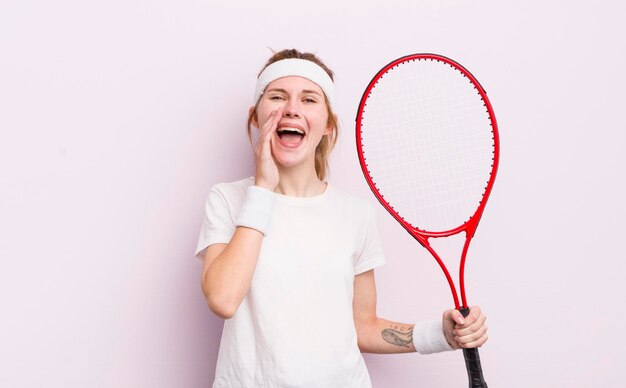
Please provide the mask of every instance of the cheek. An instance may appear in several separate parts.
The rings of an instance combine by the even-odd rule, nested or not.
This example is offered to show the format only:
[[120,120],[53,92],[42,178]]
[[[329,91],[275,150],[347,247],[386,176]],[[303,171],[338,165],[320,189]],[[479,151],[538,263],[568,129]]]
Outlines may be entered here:
[[328,115],[325,108],[323,109],[317,109],[313,111],[309,112],[309,125],[316,128],[320,128],[325,131],[328,123]]
[[277,109],[281,108],[283,104],[277,102],[273,102],[266,100],[262,100],[257,107],[256,112],[258,123],[260,125],[260,129],[270,118],[271,113]]
[[266,110],[258,109],[257,108],[256,115],[258,127],[260,129],[269,118],[271,112]]

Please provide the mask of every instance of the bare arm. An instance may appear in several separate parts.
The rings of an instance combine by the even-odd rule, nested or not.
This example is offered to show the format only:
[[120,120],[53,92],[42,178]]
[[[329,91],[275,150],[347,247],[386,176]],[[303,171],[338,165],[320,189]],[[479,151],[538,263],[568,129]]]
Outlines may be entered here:
[[221,318],[227,319],[233,316],[249,289],[256,266],[261,245],[263,234],[253,229],[238,226],[229,244],[215,244],[208,247],[205,256],[204,267],[201,280],[201,285],[210,310]]
[[[228,244],[214,244],[208,247],[205,256],[201,285],[210,310],[220,317],[227,319],[233,316],[249,290],[252,278],[255,271],[262,242],[264,236],[262,232],[248,227],[238,226]],[[263,124],[259,139],[254,148],[256,168],[255,185],[272,191],[277,185],[279,180],[277,167],[271,153],[270,141],[279,121],[282,116],[282,110],[276,109]]]
[[376,290],[373,269],[360,274],[355,277],[354,288],[353,310],[359,349],[365,353],[401,353],[416,352],[412,342],[413,324],[406,324],[391,321],[377,317],[376,312]]
[[[377,317],[376,310],[376,289],[373,269],[356,276],[354,283],[353,311],[358,340],[358,346],[363,353],[401,353],[416,352],[413,338],[415,325],[411,324],[395,322]],[[446,310],[443,315],[441,326],[445,340],[441,336],[439,340],[451,348],[456,349],[463,347],[479,347],[487,341],[487,328],[485,324],[486,318],[478,306],[472,306],[470,315],[465,320],[457,310]],[[423,333],[414,333],[418,336]]]

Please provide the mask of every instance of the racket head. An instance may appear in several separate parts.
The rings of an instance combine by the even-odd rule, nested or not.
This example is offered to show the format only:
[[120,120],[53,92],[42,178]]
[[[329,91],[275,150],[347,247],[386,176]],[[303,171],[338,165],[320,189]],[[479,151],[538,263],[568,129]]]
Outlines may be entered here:
[[425,246],[429,237],[444,237],[464,231],[473,236],[495,180],[499,158],[499,139],[495,115],[485,91],[475,77],[465,68],[449,58],[435,54],[412,54],[394,60],[380,70],[369,83],[360,101],[356,119],[356,139],[360,164],[369,186],[381,204],[410,233]]

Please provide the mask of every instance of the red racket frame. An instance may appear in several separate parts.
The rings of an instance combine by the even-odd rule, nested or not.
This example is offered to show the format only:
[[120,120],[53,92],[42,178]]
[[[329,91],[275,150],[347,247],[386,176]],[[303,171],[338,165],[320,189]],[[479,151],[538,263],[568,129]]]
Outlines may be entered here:
[[[446,277],[452,293],[456,309],[468,307],[466,298],[464,278],[465,261],[470,242],[476,230],[494,183],[497,171],[499,159],[499,138],[497,124],[493,110],[485,91],[474,76],[460,64],[446,57],[435,54],[423,53],[408,55],[397,59],[391,62],[379,71],[368,85],[360,101],[356,121],[356,132],[357,150],[361,167],[366,180],[370,188],[378,200],[389,213],[423,246],[427,249],[436,260]],[[418,229],[403,219],[385,199],[383,195],[379,192],[369,173],[361,142],[361,122],[363,113],[367,104],[368,96],[380,78],[390,69],[400,64],[412,60],[436,60],[447,64],[459,70],[473,85],[480,95],[483,101],[491,122],[494,144],[494,151],[492,169],[485,191],[477,209],[470,219],[463,224],[450,230],[437,232]],[[462,305],[460,306],[456,288],[448,270],[440,257],[430,245],[429,238],[448,237],[465,231],[466,237],[461,256],[459,275]]]

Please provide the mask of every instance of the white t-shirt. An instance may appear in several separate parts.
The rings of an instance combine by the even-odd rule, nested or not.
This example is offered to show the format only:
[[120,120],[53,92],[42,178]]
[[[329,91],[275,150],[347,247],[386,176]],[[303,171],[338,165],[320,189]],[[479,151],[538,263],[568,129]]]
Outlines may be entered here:
[[[291,197],[278,194],[272,215],[271,224],[264,238],[250,289],[233,317],[225,321],[216,369],[214,388],[237,387],[283,388],[287,387],[318,388],[362,388],[371,387],[369,375],[358,347],[352,307],[354,276],[383,264],[384,259],[378,236],[373,208],[366,202],[338,190],[329,184],[323,194],[312,197]],[[206,247],[215,243],[228,243],[236,227],[235,220],[244,200],[247,187],[253,184],[253,177],[236,182],[216,185],[210,191],[195,257],[203,260]]]

